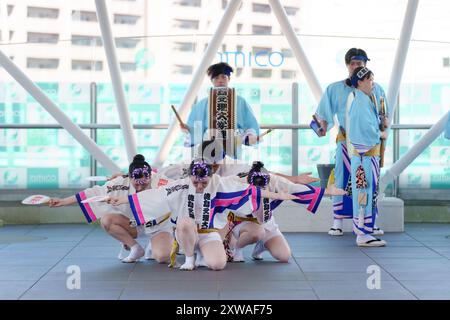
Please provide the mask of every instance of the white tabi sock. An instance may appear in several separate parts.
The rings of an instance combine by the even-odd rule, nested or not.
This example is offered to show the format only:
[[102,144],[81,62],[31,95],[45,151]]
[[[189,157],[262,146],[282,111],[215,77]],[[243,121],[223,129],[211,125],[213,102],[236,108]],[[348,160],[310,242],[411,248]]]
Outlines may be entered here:
[[375,240],[376,238],[369,234],[364,234],[366,235],[358,235],[356,241],[358,243],[366,243],[366,242],[371,240]]
[[333,223],[333,227],[331,227],[335,229],[339,229],[343,230],[343,219],[334,219]]
[[136,261],[143,257],[145,253],[144,249],[140,246],[141,245],[137,243],[131,247],[130,253],[126,258],[122,260],[122,262],[127,263],[131,263]]
[[243,253],[243,248],[238,248],[237,246],[234,250],[233,257],[233,261],[238,262],[243,262],[245,261]]
[[185,262],[180,268],[180,270],[185,270],[190,271],[194,269],[195,265],[195,260],[194,256],[186,256],[185,261]]

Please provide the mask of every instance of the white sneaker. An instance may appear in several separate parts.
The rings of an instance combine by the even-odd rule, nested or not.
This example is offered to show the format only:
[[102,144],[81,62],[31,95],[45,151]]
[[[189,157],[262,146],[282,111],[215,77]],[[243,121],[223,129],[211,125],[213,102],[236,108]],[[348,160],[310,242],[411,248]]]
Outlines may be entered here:
[[121,247],[121,249],[118,255],[118,259],[121,260],[122,260],[128,256],[129,254],[130,249],[124,244],[122,244]]
[[334,236],[343,236],[343,234],[344,234],[342,229],[338,228],[330,228],[330,230],[328,232],[329,235]]
[[254,261],[255,260],[263,260],[262,254],[266,249],[262,240],[259,240],[255,245],[253,251],[251,255]]
[[145,252],[144,259],[147,260],[154,260],[152,256],[151,246],[151,242],[150,240],[145,250]]

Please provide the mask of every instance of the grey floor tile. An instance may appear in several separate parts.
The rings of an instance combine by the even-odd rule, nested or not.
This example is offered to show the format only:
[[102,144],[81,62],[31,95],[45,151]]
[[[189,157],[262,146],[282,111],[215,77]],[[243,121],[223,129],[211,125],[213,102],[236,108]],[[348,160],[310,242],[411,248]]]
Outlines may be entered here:
[[417,299],[414,295],[409,292],[396,281],[381,281],[381,285],[380,289],[368,289],[366,281],[358,281],[354,282],[344,281],[311,281],[310,283],[318,297],[323,300],[345,300],[349,299],[356,300],[413,300]]
[[420,299],[427,300],[431,299],[434,300],[450,300],[450,279],[446,280],[424,281],[423,280],[411,281],[402,281],[401,283],[409,290]]
[[26,280],[37,280],[41,277],[48,272],[49,268],[48,266],[31,266],[15,265],[11,266],[10,265],[6,266],[0,266],[0,281],[9,280],[7,281]]
[[282,281],[289,280],[296,281],[305,280],[304,275],[298,266],[294,262],[288,263],[282,263],[267,261],[259,261],[261,262],[235,263],[228,264],[226,268],[218,273],[219,280],[233,279],[246,281],[244,280],[251,278],[255,280],[275,280]]
[[120,300],[219,300],[219,292],[211,292],[207,291],[203,292],[199,291],[191,292],[181,292],[177,291],[169,292],[147,291],[135,292],[137,291],[129,291],[125,290],[120,296]]
[[[253,246],[245,247],[246,263],[228,263],[223,271],[213,271],[203,268],[188,272],[168,268],[165,264],[159,264],[154,261],[143,261],[133,264],[123,264],[116,258],[121,245],[97,225],[78,224],[72,225],[49,225],[7,226],[0,228],[0,238],[29,235],[44,240],[10,243],[0,243],[0,299],[65,299],[174,299],[178,300],[223,299],[392,299],[449,299],[450,277],[450,241],[446,236],[450,234],[450,225],[436,224],[406,224],[406,233],[388,233],[382,238],[389,242],[386,248],[360,248],[355,245],[355,236],[348,232],[342,237],[331,237],[325,233],[285,233],[293,254],[289,264],[278,263],[268,252],[264,252],[264,261],[256,262],[250,259]],[[68,290],[65,285],[68,278],[67,268],[74,265],[81,267],[82,290]],[[367,266],[377,265],[381,267],[381,290],[368,290],[366,284],[368,277]],[[147,239],[142,237],[137,240],[145,247]],[[184,257],[179,255],[178,260],[182,261]]]
[[147,261],[143,263],[137,264],[130,277],[130,281],[154,281],[163,280],[169,282],[182,282],[195,280],[196,281],[214,281],[219,279],[219,274],[224,271],[213,271],[206,268],[200,268],[193,271],[183,271],[176,268],[170,268],[165,264],[159,264],[153,261]]
[[66,280],[55,281],[53,280],[41,280],[36,284],[21,297],[22,300],[63,300],[84,299],[88,300],[93,299],[107,300],[114,299],[118,299],[126,285],[126,281],[86,281],[81,278],[80,289],[68,289],[67,287]]
[[[356,282],[367,281],[372,272],[367,273],[367,269],[366,272],[306,272],[304,273],[307,280],[312,281],[343,281]],[[380,276],[383,281],[396,281],[390,274],[385,271],[381,269],[380,272]]]
[[0,281],[0,300],[16,300],[27,290],[36,282],[34,281]]
[[442,258],[439,254],[432,250],[425,247],[391,247],[387,246],[382,248],[361,248],[361,251],[370,257],[375,258],[418,258],[422,259],[437,258]]
[[58,263],[62,259],[59,257],[43,257],[45,258],[37,257],[20,256],[16,257],[5,257],[0,255],[0,266],[8,266],[12,267],[17,266],[28,266],[30,269],[34,266],[46,266],[49,268],[53,266]]
[[430,250],[436,251],[435,252],[443,257],[450,259],[450,248],[446,247],[430,247]]
[[306,248],[300,248],[295,250],[291,249],[293,257],[298,258],[366,258],[366,255],[362,252],[355,246],[354,248],[349,247],[341,248],[338,247],[334,248],[321,248],[311,249],[310,247]]
[[230,291],[220,292],[220,299],[225,300],[317,300],[318,298],[313,290],[286,290],[281,292],[269,291],[244,291],[232,292]]
[[450,270],[450,261],[447,259],[442,257],[438,258],[418,259],[420,258],[386,258],[383,257],[379,258],[374,258],[377,264],[383,267],[385,270],[394,272],[405,271],[439,271]]
[[218,299],[218,285],[217,281],[200,281],[186,280],[181,282],[171,281],[130,281],[127,285],[120,298],[121,299],[172,299],[176,300],[183,299],[189,300],[206,299]]
[[308,282],[309,281],[277,281],[255,280],[251,278],[246,281],[239,281],[233,280],[219,281],[219,287],[220,291],[263,291],[278,292],[286,290],[310,290],[312,289]]
[[369,266],[377,264],[371,259],[366,257],[367,258],[296,258],[296,260],[303,272],[365,272]]
[[73,249],[67,256],[67,258],[72,259],[83,258],[87,259],[92,258],[113,258],[117,257],[122,247],[118,244],[115,246],[92,246],[84,247],[78,246]]

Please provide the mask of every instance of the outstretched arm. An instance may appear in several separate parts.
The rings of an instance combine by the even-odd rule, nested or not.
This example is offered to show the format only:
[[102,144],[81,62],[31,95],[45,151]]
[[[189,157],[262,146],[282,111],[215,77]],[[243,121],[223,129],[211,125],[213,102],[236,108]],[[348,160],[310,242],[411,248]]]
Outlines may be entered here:
[[276,175],[285,178],[291,182],[297,184],[311,184],[311,183],[320,181],[320,179],[311,176],[312,172],[305,172],[307,173],[303,173],[297,176],[289,176],[279,173],[273,173]]
[[299,198],[294,195],[292,195],[286,192],[272,192],[265,190],[261,190],[261,195],[263,198],[267,198],[277,200],[294,200]]
[[68,197],[63,199],[59,198],[51,198],[48,202],[49,207],[57,207],[69,205],[73,204],[77,202],[77,200],[75,196],[70,196]]

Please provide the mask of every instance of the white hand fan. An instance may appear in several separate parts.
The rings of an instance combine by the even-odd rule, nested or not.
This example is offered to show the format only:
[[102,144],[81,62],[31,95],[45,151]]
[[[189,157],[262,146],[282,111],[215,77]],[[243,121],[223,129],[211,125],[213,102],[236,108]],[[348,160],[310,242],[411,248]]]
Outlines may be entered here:
[[47,203],[50,199],[50,197],[43,195],[31,195],[23,200],[22,203],[22,204],[29,205],[35,205]]

